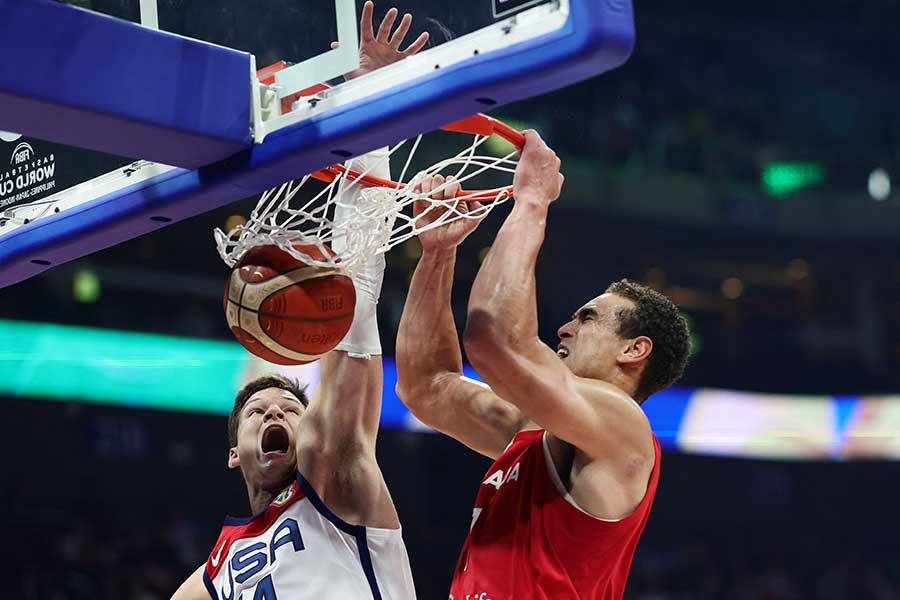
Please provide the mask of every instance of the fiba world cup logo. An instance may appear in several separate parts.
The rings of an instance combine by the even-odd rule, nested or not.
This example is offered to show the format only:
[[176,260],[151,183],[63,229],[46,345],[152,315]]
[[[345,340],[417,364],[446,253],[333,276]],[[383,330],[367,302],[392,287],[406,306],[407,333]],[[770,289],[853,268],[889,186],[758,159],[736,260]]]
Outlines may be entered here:
[[280,506],[284,504],[292,496],[293,488],[293,484],[289,486],[278,495],[273,502],[276,506]]
[[15,147],[10,160],[10,165],[18,165],[30,161],[34,156],[34,149],[28,142],[21,142]]

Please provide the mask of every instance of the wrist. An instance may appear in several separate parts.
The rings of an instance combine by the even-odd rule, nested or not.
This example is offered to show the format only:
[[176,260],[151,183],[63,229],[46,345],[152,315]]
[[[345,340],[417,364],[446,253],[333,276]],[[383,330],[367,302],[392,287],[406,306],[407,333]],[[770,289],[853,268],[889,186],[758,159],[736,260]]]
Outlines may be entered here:
[[547,212],[551,201],[539,194],[534,192],[524,192],[515,194],[515,200],[514,209],[518,208],[531,211],[539,211]]
[[454,260],[456,256],[456,246],[452,246],[448,247],[423,247],[423,251],[422,258],[427,258],[433,260],[439,261]]

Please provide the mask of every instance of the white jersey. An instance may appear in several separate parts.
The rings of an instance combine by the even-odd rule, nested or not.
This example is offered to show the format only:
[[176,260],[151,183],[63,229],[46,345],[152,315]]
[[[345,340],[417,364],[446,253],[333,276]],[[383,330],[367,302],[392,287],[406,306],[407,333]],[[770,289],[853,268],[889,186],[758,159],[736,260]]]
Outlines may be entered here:
[[220,535],[206,564],[203,580],[214,600],[351,600],[364,599],[387,600],[415,600],[415,592],[407,553],[400,529],[380,529],[350,525],[332,513],[324,504],[306,480],[298,473],[296,479],[263,511],[248,519],[226,518]]

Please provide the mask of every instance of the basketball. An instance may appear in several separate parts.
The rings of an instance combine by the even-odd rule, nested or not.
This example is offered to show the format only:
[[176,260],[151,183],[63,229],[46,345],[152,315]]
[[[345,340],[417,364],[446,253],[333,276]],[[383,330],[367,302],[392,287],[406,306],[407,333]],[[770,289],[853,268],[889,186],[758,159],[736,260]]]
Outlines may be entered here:
[[[356,297],[354,285],[347,271],[339,267],[321,267],[308,265],[276,246],[267,245],[253,248],[245,254],[231,272],[225,289],[224,306],[228,324],[238,341],[251,353],[270,362],[283,365],[298,365],[315,361],[335,347],[349,331],[353,319]],[[318,260],[326,258],[316,246],[297,246],[299,250]]]

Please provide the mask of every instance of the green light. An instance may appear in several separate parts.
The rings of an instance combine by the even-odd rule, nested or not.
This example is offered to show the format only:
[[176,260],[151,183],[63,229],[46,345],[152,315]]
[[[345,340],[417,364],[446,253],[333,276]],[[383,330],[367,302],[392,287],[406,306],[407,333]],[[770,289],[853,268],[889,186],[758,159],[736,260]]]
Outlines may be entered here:
[[80,270],[75,273],[73,281],[73,295],[76,302],[83,303],[94,303],[100,298],[101,292],[100,280],[94,272],[89,270]]
[[239,387],[250,364],[249,355],[237,343],[30,322],[0,320],[0,394],[24,397],[71,400],[170,410],[229,414],[235,390]]
[[826,171],[822,164],[808,162],[782,162],[778,163],[771,163],[764,168],[762,176],[762,183],[766,193],[773,197],[784,198],[810,186],[820,184],[825,181]]
[[[516,151],[516,148],[510,143],[498,135],[493,135],[485,141],[484,145],[488,152],[494,156],[500,157],[504,157]],[[537,129],[534,125],[526,122],[508,119],[502,119],[505,123],[518,130],[523,131],[527,129]]]

